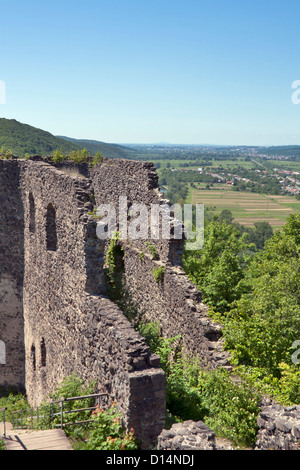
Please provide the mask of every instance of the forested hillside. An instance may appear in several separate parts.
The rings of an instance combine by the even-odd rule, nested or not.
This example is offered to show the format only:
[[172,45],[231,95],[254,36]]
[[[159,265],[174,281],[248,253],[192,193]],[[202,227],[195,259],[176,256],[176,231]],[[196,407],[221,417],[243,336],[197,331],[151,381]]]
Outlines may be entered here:
[[109,158],[125,158],[123,159],[133,158],[133,160],[136,155],[136,151],[131,148],[119,145],[114,144],[110,144],[96,140],[76,139],[63,136],[58,136],[60,138],[77,145],[86,149],[91,153],[95,154],[99,152]]
[[4,154],[9,150],[14,156],[23,157],[27,154],[45,156],[52,155],[55,151],[59,151],[64,154],[79,150],[85,149],[90,153],[94,155],[99,152],[109,158],[129,158],[135,155],[135,151],[126,147],[97,141],[85,140],[78,140],[71,138],[55,136],[48,132],[26,124],[21,123],[13,119],[12,120],[0,118],[0,153]]
[[1,153],[11,150],[12,154],[16,156],[23,157],[27,154],[45,156],[50,154],[59,149],[63,152],[69,152],[83,147],[56,137],[50,133],[26,124],[21,123],[13,119],[12,120],[1,118],[0,121],[0,145]]

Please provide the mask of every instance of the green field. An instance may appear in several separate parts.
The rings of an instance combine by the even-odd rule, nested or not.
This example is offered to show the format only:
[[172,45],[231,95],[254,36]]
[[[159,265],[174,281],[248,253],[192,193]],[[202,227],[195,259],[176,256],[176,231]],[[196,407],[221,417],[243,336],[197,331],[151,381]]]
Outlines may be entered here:
[[216,213],[220,213],[224,209],[229,209],[232,213],[235,221],[245,226],[253,226],[254,223],[260,221],[267,221],[273,228],[279,228],[284,225],[288,216],[293,213],[300,212],[300,202],[296,202],[295,198],[288,196],[282,196],[268,195],[246,192],[234,191],[230,188],[223,187],[223,189],[214,190],[198,189],[193,189],[190,198],[193,204],[201,203],[208,207],[215,207]]
[[[243,159],[235,160],[216,160],[210,159],[211,164],[209,167],[212,171],[214,168],[218,168],[222,166],[225,170],[229,170],[233,171],[236,167],[242,167],[246,169],[258,168],[258,165],[251,161],[244,161]],[[185,167],[183,165],[188,163],[190,165],[184,169],[190,169],[197,168],[203,164],[203,161],[201,164],[201,157],[200,155],[198,161],[196,161],[185,159],[154,159],[152,160],[154,164],[160,163],[160,169],[167,168],[167,164],[170,164],[170,167],[177,168]]]

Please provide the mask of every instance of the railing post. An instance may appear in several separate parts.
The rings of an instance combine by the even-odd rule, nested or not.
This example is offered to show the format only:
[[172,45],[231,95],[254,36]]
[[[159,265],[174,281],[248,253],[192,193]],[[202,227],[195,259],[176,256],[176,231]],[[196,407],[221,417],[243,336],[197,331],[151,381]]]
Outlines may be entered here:
[[3,436],[5,439],[6,435],[6,418],[5,413],[7,409],[6,407],[1,410],[3,413],[3,418],[4,432]]
[[4,408],[4,415],[3,419],[4,423],[4,437],[6,437],[6,419],[5,414],[6,408]]
[[61,400],[61,429],[63,429],[63,400]]

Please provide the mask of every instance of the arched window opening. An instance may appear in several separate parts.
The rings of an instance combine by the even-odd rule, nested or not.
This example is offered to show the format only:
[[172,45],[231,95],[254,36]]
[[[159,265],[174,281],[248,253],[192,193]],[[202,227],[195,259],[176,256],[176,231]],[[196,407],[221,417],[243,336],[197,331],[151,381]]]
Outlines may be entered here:
[[46,365],[46,349],[45,342],[44,338],[42,338],[41,343],[41,367],[45,367]]
[[5,365],[6,363],[6,346],[4,342],[5,341],[0,341],[0,363],[1,365]]
[[31,355],[32,365],[34,372],[36,369],[36,349],[34,345],[32,345],[31,350]]
[[46,236],[47,250],[54,251],[58,250],[57,249],[57,241],[56,220],[56,213],[55,209],[52,204],[49,204],[47,208],[46,227]]
[[32,233],[36,232],[35,231],[35,204],[34,199],[32,193],[30,193],[29,196],[29,231]]

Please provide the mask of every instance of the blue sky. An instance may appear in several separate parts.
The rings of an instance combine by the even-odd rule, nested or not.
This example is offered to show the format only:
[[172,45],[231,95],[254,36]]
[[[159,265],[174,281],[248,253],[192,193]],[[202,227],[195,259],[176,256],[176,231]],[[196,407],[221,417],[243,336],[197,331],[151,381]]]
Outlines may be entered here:
[[47,3],[34,0],[1,0],[1,19],[0,80],[6,83],[6,103],[0,105],[0,116],[29,124],[59,135],[121,143],[145,143],[164,142],[188,144],[269,145],[300,145],[300,106],[292,103],[292,82],[300,79],[300,45],[299,22],[300,5],[298,1],[216,0],[212,2],[197,0],[84,0],[53,0]]

